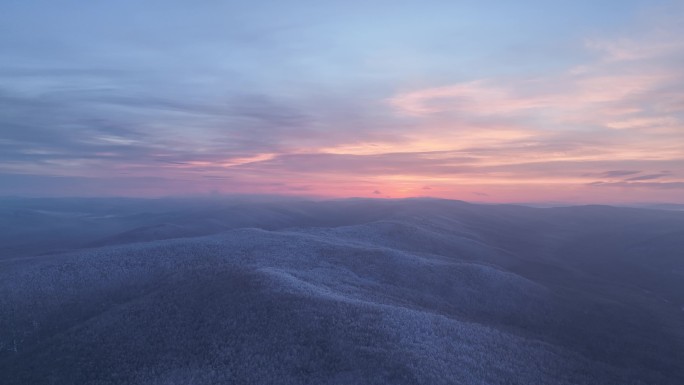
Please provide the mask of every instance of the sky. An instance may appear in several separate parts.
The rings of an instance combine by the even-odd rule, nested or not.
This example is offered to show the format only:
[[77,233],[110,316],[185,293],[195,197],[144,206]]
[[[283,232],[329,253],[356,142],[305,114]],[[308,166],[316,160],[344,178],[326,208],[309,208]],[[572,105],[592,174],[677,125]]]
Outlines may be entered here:
[[481,1],[291,1],[67,0],[3,0],[0,4],[0,195],[35,196],[180,196],[230,194],[274,194],[331,198],[358,197],[397,198],[426,196],[482,202],[633,203],[684,203],[684,0]]

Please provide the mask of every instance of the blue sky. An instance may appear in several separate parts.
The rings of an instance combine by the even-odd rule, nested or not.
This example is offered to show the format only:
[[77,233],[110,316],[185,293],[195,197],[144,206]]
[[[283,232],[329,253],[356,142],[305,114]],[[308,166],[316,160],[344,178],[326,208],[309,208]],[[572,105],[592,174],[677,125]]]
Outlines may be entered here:
[[671,1],[477,1],[365,2],[265,1],[245,3],[222,1],[4,1],[0,6],[0,195],[118,195],[145,196],[220,193],[272,193],[334,197],[355,196],[405,197],[426,195],[484,201],[634,202],[654,201],[683,202],[684,174],[683,60],[684,5]]

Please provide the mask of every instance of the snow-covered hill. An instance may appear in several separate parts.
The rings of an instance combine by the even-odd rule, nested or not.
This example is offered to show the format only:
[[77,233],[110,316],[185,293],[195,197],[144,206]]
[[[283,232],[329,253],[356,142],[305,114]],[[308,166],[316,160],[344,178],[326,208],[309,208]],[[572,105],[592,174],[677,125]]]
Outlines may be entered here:
[[[119,202],[104,211],[102,202],[71,203],[43,201],[1,206],[0,225],[15,231],[1,240],[8,251],[0,259],[0,372],[3,384],[606,384],[684,384],[684,235],[684,213],[598,206],[543,209],[515,206],[483,206],[454,201],[418,199],[414,200],[354,200],[323,202],[156,202],[151,205],[133,201]],[[56,230],[62,237],[43,237]]]

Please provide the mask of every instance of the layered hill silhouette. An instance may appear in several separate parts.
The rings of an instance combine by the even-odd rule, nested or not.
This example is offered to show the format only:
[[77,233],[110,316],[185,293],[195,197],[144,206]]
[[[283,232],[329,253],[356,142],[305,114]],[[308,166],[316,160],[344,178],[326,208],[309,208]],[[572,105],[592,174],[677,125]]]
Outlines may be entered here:
[[247,202],[234,200],[6,199],[0,202],[0,371],[3,384],[611,384],[682,384],[684,375],[684,212],[599,206],[543,208],[503,205],[490,206],[436,199]]

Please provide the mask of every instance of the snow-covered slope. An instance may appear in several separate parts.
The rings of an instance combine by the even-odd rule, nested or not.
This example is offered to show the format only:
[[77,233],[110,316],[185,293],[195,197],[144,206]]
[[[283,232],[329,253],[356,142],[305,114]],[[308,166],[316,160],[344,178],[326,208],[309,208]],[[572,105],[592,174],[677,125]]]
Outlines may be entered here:
[[[460,202],[435,200],[355,201],[258,203],[221,206],[221,210],[182,206],[149,214],[146,226],[83,238],[83,245],[110,244],[51,255],[15,254],[0,260],[0,372],[4,384],[474,384],[679,384],[684,382],[684,279],[684,252],[679,235],[684,228],[683,213],[603,207],[544,209],[510,206],[478,206]],[[148,232],[155,220],[161,230],[171,225],[173,232]],[[140,215],[120,208],[122,216]]]

